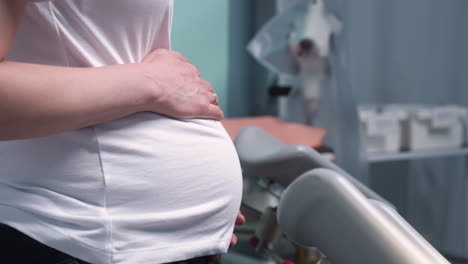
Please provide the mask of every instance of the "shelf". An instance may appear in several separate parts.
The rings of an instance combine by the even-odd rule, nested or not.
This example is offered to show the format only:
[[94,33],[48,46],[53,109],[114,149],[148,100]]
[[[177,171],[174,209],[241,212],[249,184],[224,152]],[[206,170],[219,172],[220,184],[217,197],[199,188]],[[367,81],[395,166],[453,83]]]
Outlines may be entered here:
[[414,151],[394,153],[370,154],[368,157],[368,162],[371,163],[387,162],[392,161],[411,160],[433,158],[451,156],[457,156],[468,155],[468,147],[464,147],[466,148],[452,149],[442,150]]

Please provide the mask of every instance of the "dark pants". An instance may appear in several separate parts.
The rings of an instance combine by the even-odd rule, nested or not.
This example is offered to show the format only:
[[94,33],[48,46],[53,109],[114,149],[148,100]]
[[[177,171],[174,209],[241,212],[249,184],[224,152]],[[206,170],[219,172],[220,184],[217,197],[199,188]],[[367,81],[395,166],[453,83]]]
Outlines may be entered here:
[[[49,247],[4,224],[0,224],[0,255],[1,263],[28,264],[90,264],[86,262]],[[212,264],[211,257],[202,257],[179,262],[169,263],[172,264]]]

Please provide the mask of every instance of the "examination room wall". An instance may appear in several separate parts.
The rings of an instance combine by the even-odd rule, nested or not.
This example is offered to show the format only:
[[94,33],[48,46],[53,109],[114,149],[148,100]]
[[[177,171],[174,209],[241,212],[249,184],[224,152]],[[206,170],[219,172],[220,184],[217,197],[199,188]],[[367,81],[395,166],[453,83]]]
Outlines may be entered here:
[[201,1],[183,0],[175,0],[172,35],[172,48],[180,52],[189,59],[191,63],[195,65],[199,68],[202,78],[210,82],[213,86],[220,99],[220,105],[224,110],[226,109],[228,82],[228,50],[229,32],[228,28],[229,24],[229,0],[205,0]]
[[[468,106],[468,22],[468,2],[461,0],[438,1],[434,0],[395,0],[391,1],[357,0],[350,5],[349,59],[350,85],[358,104],[414,103],[433,104],[457,104]],[[467,193],[468,187],[466,161],[466,157],[454,157],[450,158],[434,158],[426,160],[393,162],[371,165],[370,170],[372,186],[396,204],[401,214],[439,249],[448,254],[466,258],[468,254],[468,220]]]
[[400,102],[441,104],[446,103],[453,103],[466,104],[468,100],[464,87],[468,84],[465,73],[467,64],[467,19],[466,15],[468,2],[461,0],[438,1],[434,0],[413,0],[409,1],[401,0],[389,1],[357,0],[351,6],[352,27],[350,34],[350,76],[352,85],[359,103],[385,103]]
[[268,100],[267,88],[269,75],[265,69],[253,60],[251,56],[247,53],[246,46],[256,32],[274,13],[274,1],[268,0],[206,0],[199,2],[184,0],[175,0],[175,5],[172,35],[172,48],[180,52],[187,57],[200,69],[203,78],[211,82],[221,101],[221,107],[224,111],[226,117],[241,117],[256,114],[264,114],[267,108]]

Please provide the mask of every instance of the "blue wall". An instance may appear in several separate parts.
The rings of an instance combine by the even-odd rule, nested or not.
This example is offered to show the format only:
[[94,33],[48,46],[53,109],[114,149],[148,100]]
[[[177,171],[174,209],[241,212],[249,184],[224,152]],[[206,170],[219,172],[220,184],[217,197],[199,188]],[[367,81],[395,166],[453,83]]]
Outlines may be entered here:
[[199,68],[202,78],[210,82],[218,95],[220,99],[220,106],[226,111],[228,83],[228,59],[229,53],[228,48],[229,38],[229,0],[205,0],[201,1],[185,0],[175,0],[172,36],[172,48],[189,58],[190,62]]
[[205,0],[201,1],[175,0],[175,5],[172,36],[173,49],[178,51],[190,59],[190,61],[200,69],[203,78],[212,83],[221,100],[221,106],[225,113],[226,117],[237,117],[263,113],[267,110],[268,98],[267,92],[268,80],[268,74],[263,67],[254,62],[246,50],[246,46],[256,31],[274,13],[274,1],[268,0]]

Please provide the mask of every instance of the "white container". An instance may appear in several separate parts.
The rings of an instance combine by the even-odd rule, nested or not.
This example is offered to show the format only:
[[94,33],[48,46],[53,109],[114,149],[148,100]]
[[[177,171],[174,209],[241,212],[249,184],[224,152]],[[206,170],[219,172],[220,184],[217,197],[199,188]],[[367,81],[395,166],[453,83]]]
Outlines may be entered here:
[[467,113],[466,109],[455,105],[450,105],[446,106],[435,107],[421,106],[401,106],[400,108],[408,111],[409,117],[403,124],[403,139],[402,137],[403,148],[410,150],[428,150],[443,149],[458,148],[463,146],[464,138],[464,129],[463,120]]
[[[465,146],[467,146],[468,148],[468,114],[463,118],[464,124],[464,133],[465,137],[464,142]],[[468,108],[466,109],[467,111],[468,113]]]
[[401,142],[401,124],[407,117],[407,113],[396,108],[394,109],[387,109],[381,110],[374,106],[361,106],[359,109],[359,113],[361,136],[361,141],[368,154],[369,153],[376,153],[397,152],[400,150]]

